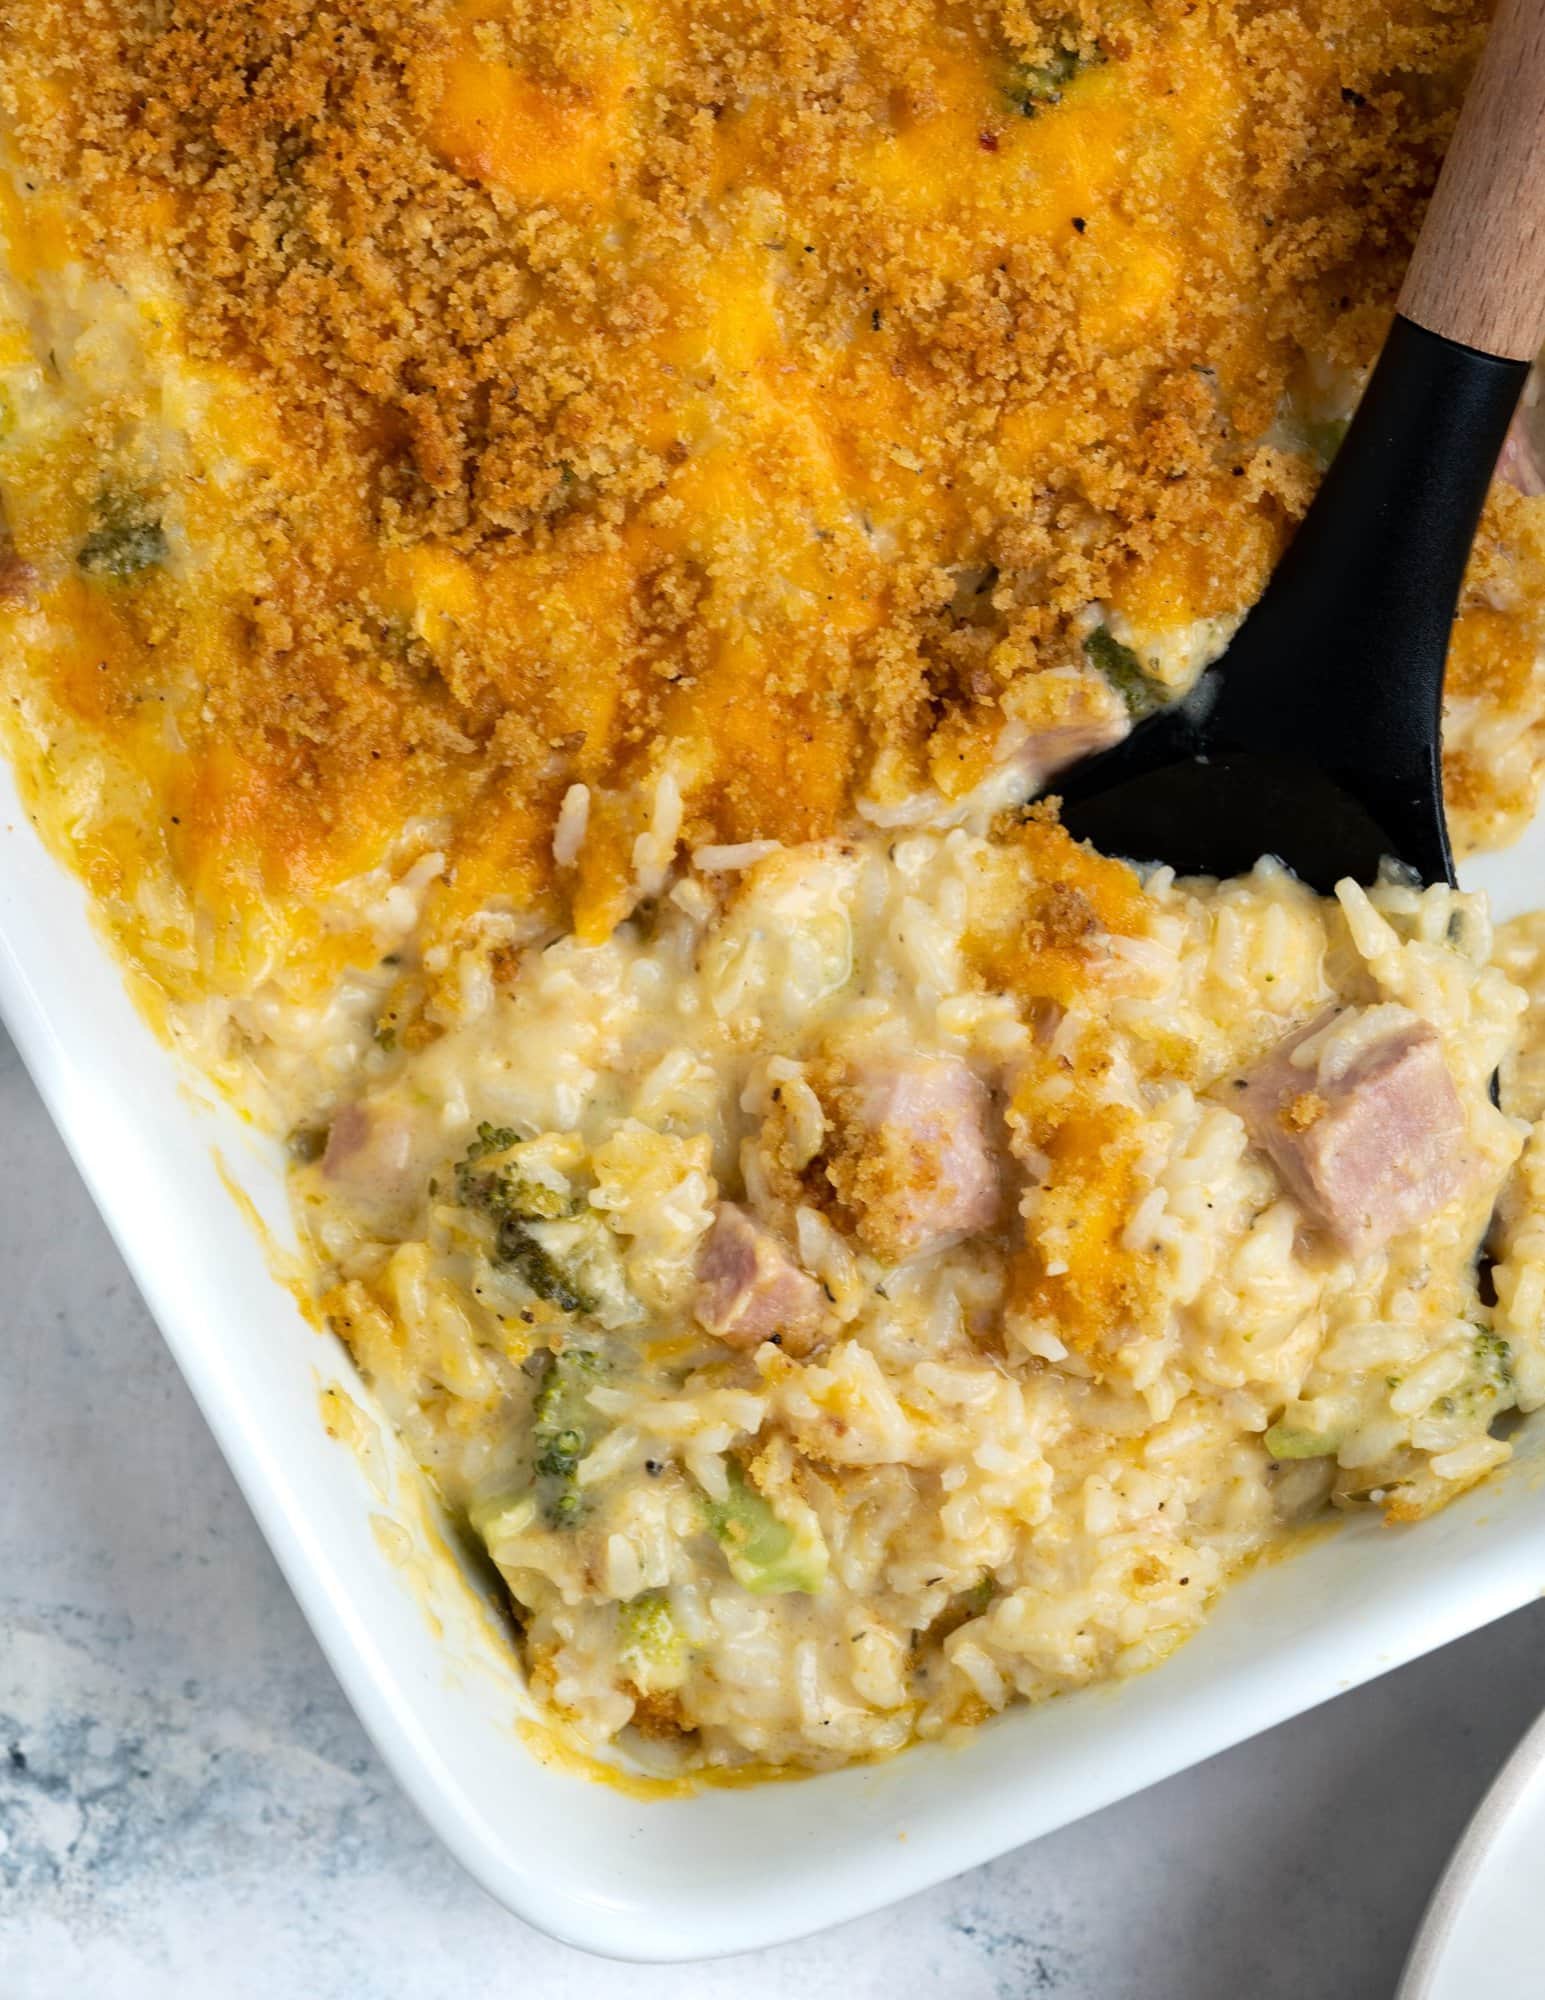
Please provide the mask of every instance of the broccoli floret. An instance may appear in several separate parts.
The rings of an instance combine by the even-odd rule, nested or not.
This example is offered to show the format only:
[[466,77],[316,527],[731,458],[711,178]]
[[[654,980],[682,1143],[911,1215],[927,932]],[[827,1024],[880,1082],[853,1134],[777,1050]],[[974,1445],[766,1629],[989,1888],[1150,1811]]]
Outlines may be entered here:
[[[617,1237],[600,1214],[585,1206],[572,1216],[517,1225],[533,1250],[520,1250],[522,1273],[533,1283],[526,1266],[534,1262],[533,1249],[545,1264],[547,1279],[581,1302],[574,1309],[594,1316],[608,1330],[636,1324],[642,1315],[639,1302],[630,1289]],[[510,1227],[501,1227],[501,1243]]]
[[145,571],[163,566],[169,554],[169,545],[160,519],[149,513],[139,496],[108,494],[97,505],[97,524],[82,543],[76,558],[79,568],[90,575],[123,581],[142,575]]
[[599,1213],[521,1171],[523,1148],[513,1130],[483,1124],[456,1171],[458,1202],[495,1222],[494,1263],[513,1270],[533,1293],[565,1312],[595,1316],[609,1329],[636,1322],[641,1308],[628,1286],[616,1238]]
[[476,1135],[465,1156],[465,1163],[469,1166],[494,1154],[510,1150],[519,1142],[518,1135],[513,1128],[496,1127],[487,1121],[481,1121],[477,1128]]
[[1511,1344],[1502,1336],[1486,1328],[1477,1332],[1474,1343],[1475,1359],[1483,1374],[1498,1392],[1511,1388],[1515,1379]]
[[1133,721],[1138,721],[1153,713],[1160,705],[1152,682],[1144,671],[1138,656],[1133,650],[1115,638],[1108,628],[1101,626],[1088,634],[1082,643],[1085,656],[1105,677],[1123,700]]
[[582,1517],[586,1507],[577,1480],[578,1467],[590,1448],[597,1416],[588,1403],[588,1393],[604,1364],[596,1351],[568,1347],[550,1356],[532,1407],[532,1444],[535,1493],[543,1519],[553,1528],[571,1527]]
[[779,1518],[768,1501],[748,1481],[741,1467],[733,1459],[728,1462],[728,1491],[722,1500],[706,1499],[705,1513],[709,1528],[719,1542],[735,1580],[753,1594],[773,1594],[793,1592],[818,1593],[826,1579],[829,1557],[818,1529],[797,1530]]
[[618,1616],[618,1656],[624,1677],[645,1696],[673,1692],[683,1684],[687,1669],[687,1647],[665,1591],[648,1591],[620,1606]]
[[506,1158],[520,1143],[516,1131],[483,1123],[455,1173],[458,1203],[496,1223],[495,1261],[514,1269],[535,1295],[569,1313],[593,1311],[596,1300],[590,1291],[573,1276],[561,1254],[534,1236],[529,1225],[569,1217],[573,1204],[557,1190],[521,1174],[517,1165]]
[[1065,88],[1089,62],[1075,49],[1060,46],[1043,65],[1020,64],[1015,66],[1007,88],[1007,95],[1023,116],[1034,116],[1037,111],[1060,104]]
[[456,1170],[458,1200],[464,1205],[499,1221],[526,1222],[569,1215],[572,1205],[559,1191],[521,1175],[515,1165],[499,1158],[519,1145],[518,1134],[511,1128],[496,1127],[484,1121],[477,1127],[477,1135]]
[[984,1615],[998,1593],[997,1582],[991,1571],[984,1571],[977,1583],[964,1593],[965,1607],[972,1618]]
[[516,1217],[506,1217],[499,1225],[495,1256],[497,1262],[513,1269],[537,1297],[567,1313],[576,1314],[594,1312],[596,1304],[595,1297],[572,1282],[561,1263],[533,1236],[527,1226]]
[[1267,1450],[1272,1458],[1279,1461],[1333,1456],[1339,1448],[1341,1436],[1325,1432],[1310,1432],[1279,1421],[1265,1432],[1264,1441]]
[[577,1472],[602,1422],[588,1402],[588,1391],[606,1365],[598,1351],[568,1347],[536,1357],[543,1371],[530,1412],[530,1475],[522,1486],[497,1492],[469,1508],[469,1525],[499,1559],[499,1545],[513,1542],[538,1522],[558,1531],[576,1526],[587,1509]]

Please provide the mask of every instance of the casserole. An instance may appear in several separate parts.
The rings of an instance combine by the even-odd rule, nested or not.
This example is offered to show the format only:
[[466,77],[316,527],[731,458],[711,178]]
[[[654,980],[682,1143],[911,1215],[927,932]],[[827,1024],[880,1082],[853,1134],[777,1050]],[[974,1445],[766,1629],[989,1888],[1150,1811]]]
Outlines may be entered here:
[[[1159,1672],[1008,1713],[957,1746],[918,1745],[904,1758],[789,1783],[647,1798],[635,1787],[580,1783],[529,1728],[494,1624],[435,1542],[410,1473],[383,1428],[361,1421],[365,1452],[339,1448],[317,1418],[318,1393],[337,1383],[356,1406],[365,1400],[340,1345],[318,1334],[275,1282],[269,1262],[289,1237],[280,1162],[225,1106],[191,1101],[185,1076],[141,1020],[92,929],[81,891],[42,850],[8,773],[0,781],[0,1007],[17,1045],[347,1694],[405,1791],[476,1880],[525,1921],[586,1950],[640,1960],[686,1959],[754,1949],[854,1917],[966,1869],[1153,1782],[1509,1611],[1539,1593],[1545,1432],[1526,1422],[1507,1470],[1410,1532],[1361,1516],[1235,1585],[1202,1631]],[[1545,850],[1540,828],[1509,855],[1471,866],[1467,880],[1492,892],[1502,915],[1524,906]],[[242,1210],[248,1203],[264,1223],[269,1249]]]
[[[684,42],[576,6],[489,19],[345,0],[346,30],[306,4],[62,18],[43,0],[9,62],[0,592],[16,753],[52,846],[74,861],[154,1023],[257,1123],[167,1121],[174,1075],[125,1028],[81,1016],[61,1039],[89,1068],[43,1062],[81,1151],[311,1599],[390,1738],[413,1741],[488,1876],[525,1911],[602,1944],[593,1905],[625,1912],[633,1949],[709,1949],[815,1923],[898,1886],[897,1870],[840,1864],[921,1815],[923,1875],[1093,1800],[1082,1745],[1097,1729],[1107,1789],[1186,1740],[1169,1697],[1089,1710],[898,1775],[865,1762],[915,1734],[942,1743],[1006,1703],[1135,1673],[1184,1636],[1217,1584],[1326,1499],[1410,1522],[1510,1456],[1508,1410],[1545,1403],[1545,1243],[1507,1221],[1491,1311],[1472,1254],[1520,1140],[1486,1092],[1525,994],[1491,965],[1482,912],[1390,881],[1322,910],[1270,865],[1212,892],[1081,853],[1042,816],[994,821],[1052,771],[1186,685],[1226,639],[1333,450],[1475,24],[1418,40],[1438,94],[1413,129],[1374,14],[1331,72],[1306,21],[1286,92],[1269,24],[1236,22],[1235,97],[1213,86],[1222,40],[1187,18],[1000,37],[925,8],[908,37],[861,13],[835,102],[826,57],[767,12],[759,39],[686,8]],[[1450,761],[1456,803],[1494,835],[1533,799],[1539,478],[1528,454],[1497,498],[1453,648]],[[523,1736],[551,1772],[557,1728],[601,1758],[615,1741],[736,1774],[854,1761],[812,1848],[807,1794],[554,1794],[506,1762]],[[541,1729],[354,1380],[302,1329],[324,1317],[510,1591]],[[1276,281],[1232,329],[1196,231]],[[277,1320],[261,1253],[228,1237],[230,1179],[309,1318]],[[284,1131],[300,1259],[273,1199],[279,1163],[251,1130]],[[317,1427],[317,1404],[351,1474],[274,1442]],[[43,995],[51,1025],[95,1004],[74,966]],[[1306,138],[1356,172],[1309,185],[1290,171]],[[558,176],[544,134],[595,141]],[[428,1604],[431,1656],[396,1623]],[[1536,986],[1545,942],[1509,959]]]

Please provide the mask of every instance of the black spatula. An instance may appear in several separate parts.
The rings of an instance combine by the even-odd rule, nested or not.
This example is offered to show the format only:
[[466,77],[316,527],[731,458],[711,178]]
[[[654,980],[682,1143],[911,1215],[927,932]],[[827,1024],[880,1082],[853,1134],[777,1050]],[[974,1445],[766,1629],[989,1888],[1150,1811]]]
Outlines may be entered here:
[[1110,853],[1171,864],[1182,873],[1237,874],[1272,853],[1322,893],[1348,874],[1368,882],[1388,858],[1427,881],[1454,880],[1441,783],[1440,728],[1443,672],[1461,581],[1489,481],[1532,358],[1545,332],[1545,0],[1502,0],[1407,275],[1391,331],[1338,455],[1270,584],[1223,656],[1183,701],[1140,724],[1123,743],[1061,775],[1046,789],[1062,798],[1064,824]]

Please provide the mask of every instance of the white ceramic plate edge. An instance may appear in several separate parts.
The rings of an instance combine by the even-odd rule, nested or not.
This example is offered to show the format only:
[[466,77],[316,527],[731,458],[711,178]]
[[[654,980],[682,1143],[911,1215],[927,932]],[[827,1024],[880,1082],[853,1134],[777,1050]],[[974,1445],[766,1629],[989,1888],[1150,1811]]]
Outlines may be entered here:
[[[1516,1746],[1473,1814],[1433,1892],[1405,1965],[1395,2000],[1441,2000],[1439,1984],[1444,1974],[1444,1961],[1480,1875],[1494,1857],[1500,1838],[1528,1797],[1545,1761],[1545,1715],[1540,1716]],[[1470,1993],[1469,2000],[1493,2000],[1477,1989]],[[1520,1996],[1510,1992],[1506,2000],[1522,2000]]]

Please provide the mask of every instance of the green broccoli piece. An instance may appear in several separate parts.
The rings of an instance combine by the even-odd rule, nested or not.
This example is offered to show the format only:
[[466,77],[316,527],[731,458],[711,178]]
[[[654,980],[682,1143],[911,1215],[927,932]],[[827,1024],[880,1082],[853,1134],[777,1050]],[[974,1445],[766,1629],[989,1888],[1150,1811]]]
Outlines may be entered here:
[[1339,1448],[1340,1436],[1330,1433],[1305,1431],[1279,1421],[1265,1432],[1264,1443],[1271,1457],[1280,1461],[1332,1456]]
[[1153,683],[1146,674],[1135,651],[1115,638],[1108,628],[1101,626],[1088,634],[1082,643],[1085,656],[1104,676],[1121,696],[1133,721],[1138,721],[1153,713],[1160,705]]
[[963,1594],[964,1604],[969,1616],[974,1618],[984,1615],[994,1600],[998,1592],[997,1582],[991,1571],[984,1571],[978,1582]]
[[97,523],[76,553],[78,567],[89,575],[123,581],[141,576],[145,571],[163,566],[169,556],[169,545],[160,519],[148,512],[139,496],[110,494],[103,497],[97,507]]
[[710,1531],[720,1543],[733,1576],[742,1587],[755,1594],[818,1593],[828,1573],[829,1553],[817,1530],[797,1531],[779,1518],[768,1501],[749,1483],[741,1467],[732,1459],[728,1463],[729,1488],[723,1500],[705,1499],[705,1514]]
[[500,1223],[495,1254],[496,1262],[514,1269],[533,1294],[567,1314],[593,1313],[597,1302],[594,1296],[573,1284],[561,1263],[535,1238],[525,1224],[514,1218],[507,1218]]
[[618,1616],[619,1661],[624,1675],[639,1692],[645,1696],[671,1692],[681,1687],[687,1674],[687,1647],[665,1591],[648,1591],[620,1606]]
[[1514,1367],[1510,1343],[1502,1336],[1488,1329],[1477,1331],[1474,1343],[1475,1360],[1490,1388],[1497,1394],[1512,1388],[1514,1381]]
[[476,1131],[476,1135],[465,1156],[465,1163],[469,1166],[492,1155],[510,1150],[519,1142],[518,1133],[512,1128],[496,1127],[487,1121],[480,1121]]
[[532,1405],[532,1435],[534,1486],[541,1514],[551,1528],[572,1527],[582,1516],[586,1508],[577,1480],[578,1467],[590,1448],[597,1419],[588,1402],[589,1390],[603,1366],[599,1353],[570,1346],[551,1355]]
[[1044,65],[1021,64],[1015,65],[1007,90],[1008,98],[1025,117],[1034,116],[1037,111],[1060,104],[1066,88],[1090,62],[1076,50],[1064,46],[1056,49]]
[[515,1540],[539,1520],[551,1529],[567,1529],[582,1520],[586,1509],[577,1474],[601,1421],[588,1404],[589,1389],[605,1366],[602,1356],[593,1350],[568,1347],[539,1356],[543,1371],[531,1408],[530,1478],[521,1486],[500,1491],[468,1508],[469,1525],[491,1550]]
[[515,1164],[503,1158],[520,1144],[517,1132],[483,1122],[456,1171],[457,1202],[491,1219],[496,1225],[495,1261],[514,1269],[535,1295],[569,1313],[593,1312],[598,1299],[568,1266],[578,1260],[563,1257],[562,1247],[544,1244],[530,1225],[570,1217],[573,1204],[557,1190],[522,1175]]
[[569,1215],[572,1204],[556,1190],[520,1175],[515,1166],[498,1158],[514,1149],[520,1141],[512,1128],[495,1127],[485,1121],[477,1127],[477,1135],[456,1170],[457,1198],[462,1205],[501,1221],[526,1222]]
[[[499,1249],[540,1296],[552,1298],[566,1310],[591,1314],[610,1330],[637,1322],[640,1316],[639,1303],[629,1288],[617,1237],[601,1215],[586,1206],[573,1215],[550,1221],[502,1223]],[[571,1298],[578,1303],[567,1306],[563,1299]]]

